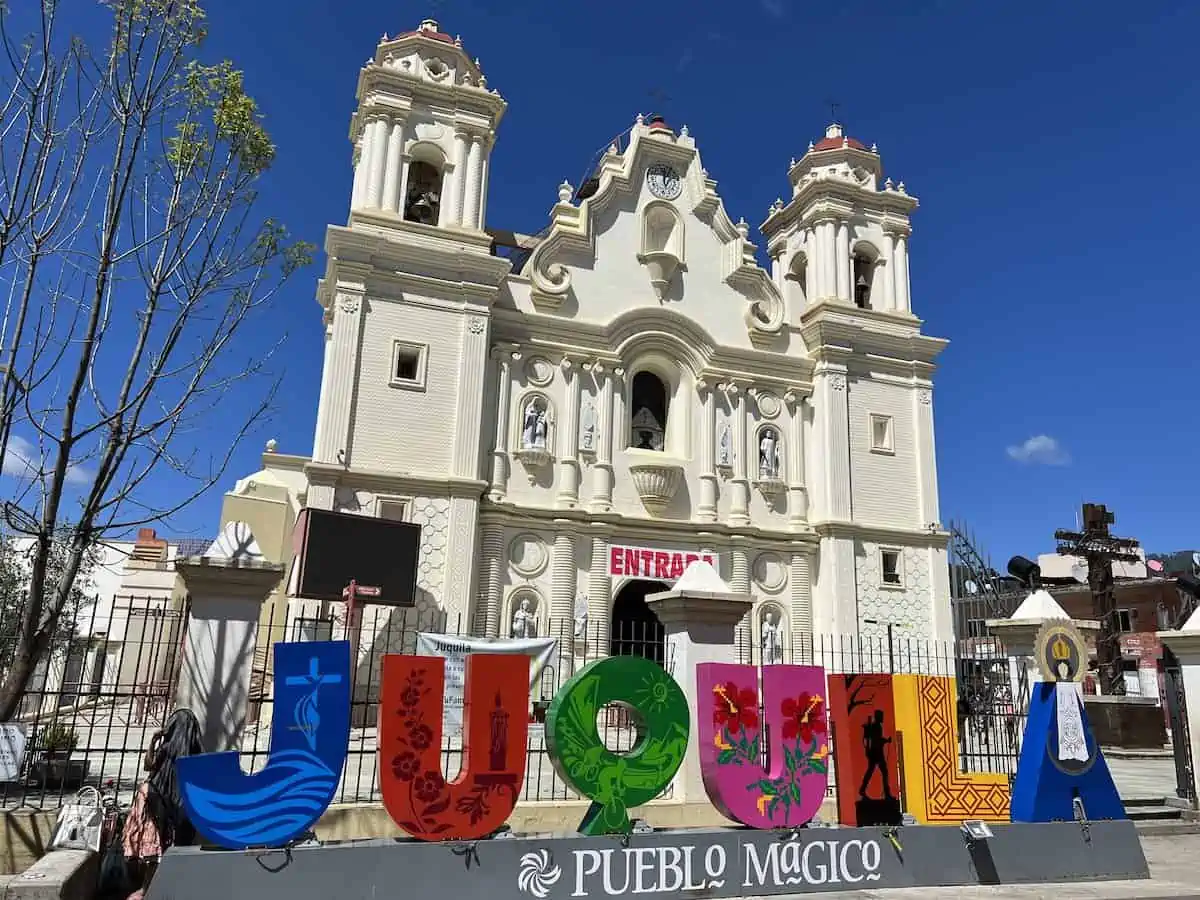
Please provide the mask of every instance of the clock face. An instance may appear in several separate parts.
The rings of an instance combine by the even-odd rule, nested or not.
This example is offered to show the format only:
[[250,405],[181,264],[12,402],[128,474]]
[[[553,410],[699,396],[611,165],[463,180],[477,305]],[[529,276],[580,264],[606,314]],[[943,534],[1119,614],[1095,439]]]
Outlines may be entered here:
[[649,167],[646,175],[647,185],[650,191],[654,196],[668,200],[673,200],[681,194],[682,184],[679,174],[671,167],[664,164],[657,164]]

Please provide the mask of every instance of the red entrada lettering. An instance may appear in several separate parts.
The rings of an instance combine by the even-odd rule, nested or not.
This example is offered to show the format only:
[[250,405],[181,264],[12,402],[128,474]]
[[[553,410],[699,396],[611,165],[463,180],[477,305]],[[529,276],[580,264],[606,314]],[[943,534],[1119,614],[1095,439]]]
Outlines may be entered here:
[[716,558],[708,553],[703,555],[692,552],[665,551],[634,547],[614,546],[609,549],[609,574],[614,576],[641,577],[674,580],[680,578],[688,565],[701,559],[716,567]]

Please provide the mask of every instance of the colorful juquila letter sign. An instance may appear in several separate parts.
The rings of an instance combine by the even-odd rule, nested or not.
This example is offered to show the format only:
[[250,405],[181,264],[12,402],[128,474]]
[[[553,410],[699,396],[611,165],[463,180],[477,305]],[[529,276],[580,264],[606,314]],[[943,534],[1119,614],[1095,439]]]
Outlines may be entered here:
[[[637,656],[613,656],[588,664],[567,682],[553,700],[547,713],[545,735],[552,762],[566,782],[593,802],[578,829],[581,834],[628,833],[632,826],[627,810],[650,801],[668,786],[683,760],[687,748],[690,713],[685,696],[673,678],[657,663]],[[630,707],[639,718],[637,742],[629,753],[617,754],[607,749],[598,734],[597,715],[607,703]]]
[[386,810],[399,827],[421,840],[482,839],[502,826],[514,809],[525,772],[528,725],[529,659],[526,655],[470,654],[465,662],[463,756],[461,772],[452,783],[444,780],[441,758],[445,659],[438,657],[387,654],[382,659],[382,693],[379,710],[379,759],[381,790]]
[[806,824],[818,811],[826,793],[828,748],[823,669],[815,666],[771,665],[762,668],[765,722],[770,737],[765,771],[763,764],[762,729],[755,666],[705,662],[696,668],[700,759],[705,787],[713,804],[727,817],[754,828],[766,829]]
[[348,641],[277,643],[274,648],[274,710],[267,763],[261,771],[249,775],[242,772],[237,751],[203,754],[179,759],[176,765],[182,798],[189,819],[204,840],[231,849],[278,846],[298,838],[312,828],[333,798],[347,754],[351,712],[350,647]]
[[892,676],[885,674],[830,674],[829,679],[829,705],[831,720],[835,731],[834,756],[839,787],[838,792],[839,821],[845,826],[900,825],[902,820],[899,769],[899,748],[895,730],[895,714],[892,689]]

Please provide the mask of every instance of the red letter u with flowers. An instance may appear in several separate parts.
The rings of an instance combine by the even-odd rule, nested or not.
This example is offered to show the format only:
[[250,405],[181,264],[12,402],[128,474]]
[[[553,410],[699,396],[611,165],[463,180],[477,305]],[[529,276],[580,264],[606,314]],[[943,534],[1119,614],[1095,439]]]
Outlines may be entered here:
[[[756,667],[749,665],[706,663],[697,666],[697,683],[700,760],[705,787],[712,803],[726,816],[753,828],[795,827],[807,823],[819,809],[825,795],[829,749],[824,691],[825,679],[821,666],[770,665],[763,668],[763,702],[758,696]],[[764,749],[762,736],[764,719],[770,739]]]
[[501,827],[513,811],[525,773],[528,726],[529,658],[523,655],[468,654],[465,674],[461,772],[452,783],[444,780],[441,757],[444,686],[444,658],[391,654],[383,656],[379,724],[379,759],[381,791],[385,808],[398,826],[416,838],[426,840],[479,839]]

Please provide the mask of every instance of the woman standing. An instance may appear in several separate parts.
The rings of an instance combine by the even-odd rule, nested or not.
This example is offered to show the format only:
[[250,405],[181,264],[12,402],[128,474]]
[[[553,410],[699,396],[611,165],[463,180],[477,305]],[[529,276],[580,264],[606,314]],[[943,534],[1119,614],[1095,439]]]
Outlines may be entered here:
[[123,828],[123,848],[132,884],[139,886],[128,900],[142,900],[163,853],[171,846],[189,844],[194,838],[194,829],[188,820],[182,804],[175,764],[178,759],[203,752],[201,744],[199,722],[190,710],[179,709],[169,717],[162,730],[153,736],[145,757],[144,767],[149,774],[138,790]]

